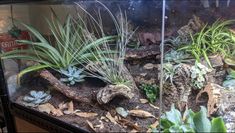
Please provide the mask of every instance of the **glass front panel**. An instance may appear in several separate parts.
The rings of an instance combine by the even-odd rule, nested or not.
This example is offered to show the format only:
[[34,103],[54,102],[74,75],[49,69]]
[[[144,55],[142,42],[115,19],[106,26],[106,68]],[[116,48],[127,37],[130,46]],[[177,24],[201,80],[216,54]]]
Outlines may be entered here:
[[[165,105],[165,111],[172,111],[165,114],[165,121],[161,123],[173,122],[172,126],[163,128],[166,130],[170,130],[174,132],[184,131],[209,132],[213,131],[218,132],[225,132],[226,127],[228,132],[234,131],[234,120],[232,115],[234,112],[234,94],[233,82],[234,78],[233,73],[234,45],[234,8],[235,4],[234,1],[226,0],[201,0],[199,1],[195,0],[191,1],[185,0],[181,1],[173,0],[168,0],[166,6],[167,17],[166,28],[166,36],[171,30],[172,34],[165,39],[164,70],[163,105]],[[173,106],[182,113],[177,113]],[[179,118],[178,120],[171,118],[174,116],[174,118]],[[221,122],[220,124],[214,121]],[[222,124],[223,119],[225,123]],[[176,123],[181,122],[180,125]],[[206,126],[203,128],[199,126]]]
[[0,11],[1,17],[1,34],[0,38],[1,44],[2,57],[4,64],[5,76],[11,101],[42,113],[49,114],[49,116],[89,131],[106,132],[122,132],[139,131],[143,132],[156,130],[158,120],[159,104],[159,82],[158,78],[160,65],[161,23],[162,1],[128,0],[130,1],[121,0],[123,1],[66,1],[61,4],[56,4],[43,2],[43,4],[28,4],[28,3],[8,5],[1,5]]

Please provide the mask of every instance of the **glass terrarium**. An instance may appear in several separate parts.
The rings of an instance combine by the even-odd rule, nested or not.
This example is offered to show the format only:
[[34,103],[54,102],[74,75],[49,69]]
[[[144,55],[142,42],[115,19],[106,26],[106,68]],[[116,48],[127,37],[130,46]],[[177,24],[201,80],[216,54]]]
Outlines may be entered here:
[[99,1],[91,0],[87,1],[75,0],[54,1],[29,2],[6,4],[0,5],[0,40],[2,67],[12,114],[23,117],[29,116],[36,121],[43,121],[51,126],[56,125],[69,131],[117,132],[227,132],[235,131],[235,113],[234,100],[235,90],[234,54],[235,34],[233,29],[235,22],[233,14],[234,1],[226,0],[162,0],[115,0],[111,1],[105,0]]

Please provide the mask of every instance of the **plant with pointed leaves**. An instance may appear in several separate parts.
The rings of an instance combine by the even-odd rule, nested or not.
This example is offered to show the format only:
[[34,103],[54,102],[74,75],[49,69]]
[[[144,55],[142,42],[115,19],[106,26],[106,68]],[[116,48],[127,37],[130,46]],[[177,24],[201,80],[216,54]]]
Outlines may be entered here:
[[60,69],[60,73],[64,75],[66,77],[60,78],[60,81],[67,83],[68,82],[67,86],[68,85],[73,85],[77,82],[82,82],[84,81],[84,77],[85,77],[87,76],[82,74],[84,70],[83,69],[79,69],[73,66],[70,66],[66,69]]
[[95,59],[102,59],[104,60],[99,60],[96,62],[93,61],[88,58],[87,57],[86,63],[90,65],[90,76],[98,78],[109,84],[116,85],[126,86],[128,89],[131,83],[128,78],[126,73],[127,69],[125,67],[124,62],[126,51],[126,47],[129,42],[130,39],[133,35],[135,31],[130,31],[128,30],[129,22],[128,23],[127,18],[126,14],[125,14],[120,11],[120,13],[116,16],[114,16],[110,10],[102,3],[98,2],[99,3],[103,6],[112,19],[113,22],[117,32],[117,36],[118,36],[113,45],[106,45],[102,48],[106,51],[110,51],[111,49],[116,52],[114,53],[106,53],[108,54],[100,53],[96,54]]
[[235,41],[235,37],[234,33],[230,30],[229,30],[228,26],[235,22],[233,21],[235,20],[229,20],[221,22],[219,19],[218,21],[214,22],[211,26],[205,25],[200,32],[197,33],[193,35],[191,35],[192,42],[178,49],[179,50],[183,50],[189,53],[193,56],[194,56],[197,62],[200,62],[201,57],[205,57],[204,58],[210,67],[212,67],[212,66],[209,59],[209,54],[221,54],[224,56],[231,54],[231,50],[235,49],[234,48]]
[[41,33],[31,26],[23,23],[19,22],[25,27],[35,36],[38,41],[20,40],[16,42],[29,45],[31,49],[18,49],[8,52],[1,54],[1,59],[18,59],[31,60],[36,62],[39,64],[27,68],[19,73],[19,78],[24,74],[32,71],[36,71],[45,68],[51,68],[57,71],[68,68],[70,66],[83,65],[85,59],[89,59],[93,61],[95,55],[99,53],[105,53],[109,52],[104,50],[99,49],[108,42],[115,40],[116,36],[105,36],[103,33],[102,36],[94,36],[93,32],[88,30],[87,25],[82,18],[75,20],[70,16],[68,16],[66,21],[64,25],[55,15],[51,21],[47,19],[48,25],[53,37],[56,41],[52,44],[46,39],[45,39]]
[[173,78],[175,74],[175,72],[178,67],[180,67],[180,64],[176,65],[174,65],[170,63],[164,63],[163,65],[164,75],[165,81],[170,80],[170,83],[173,84]]

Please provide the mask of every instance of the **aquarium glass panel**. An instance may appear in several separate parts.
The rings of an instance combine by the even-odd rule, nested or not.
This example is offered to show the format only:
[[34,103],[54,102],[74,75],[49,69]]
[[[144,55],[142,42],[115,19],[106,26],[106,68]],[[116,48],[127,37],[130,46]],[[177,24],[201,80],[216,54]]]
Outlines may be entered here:
[[[164,72],[163,89],[163,112],[162,123],[163,128],[162,131],[181,132],[193,131],[196,132],[227,132],[231,132],[235,131],[234,106],[234,51],[235,38],[234,29],[235,20],[234,11],[235,1],[229,0],[184,0],[180,1],[176,0],[166,0],[166,23],[164,49],[164,61],[163,68]],[[169,126],[163,125],[168,123]]]
[[[28,2],[5,4],[0,5],[0,40],[2,67],[4,71],[10,102],[28,111],[37,111],[38,115],[43,117],[54,118],[63,122],[88,131],[103,132],[135,132],[158,131],[158,127],[160,103],[159,97],[160,93],[160,82],[161,54],[160,45],[162,41],[162,10],[163,2],[160,0],[106,0],[97,1],[93,0],[84,1],[74,0],[56,1]],[[199,5],[195,7],[189,3],[180,2],[179,6],[176,1],[166,1],[166,22],[165,39],[175,39],[177,30],[188,23],[189,19],[201,20],[198,15],[193,16],[193,11],[197,10],[201,12],[205,9]],[[171,105],[178,90],[178,85],[175,89],[166,93],[164,90],[163,105],[165,112],[165,105]],[[176,48],[165,43],[165,51]],[[167,104],[165,100],[172,95]],[[180,84],[185,82],[179,78]],[[174,82],[175,78],[173,78],[169,85]],[[196,22],[196,26],[203,26]],[[188,15],[182,15],[185,11]],[[191,11],[187,12],[186,8]]]

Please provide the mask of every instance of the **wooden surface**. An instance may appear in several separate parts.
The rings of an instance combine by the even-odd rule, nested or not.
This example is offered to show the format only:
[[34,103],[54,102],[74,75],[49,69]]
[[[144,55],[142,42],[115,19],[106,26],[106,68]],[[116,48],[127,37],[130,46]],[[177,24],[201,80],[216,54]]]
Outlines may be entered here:
[[47,133],[47,131],[30,123],[24,120],[17,117],[15,117],[16,127],[17,132],[31,132],[29,133],[36,132],[40,132],[41,133],[42,132]]

